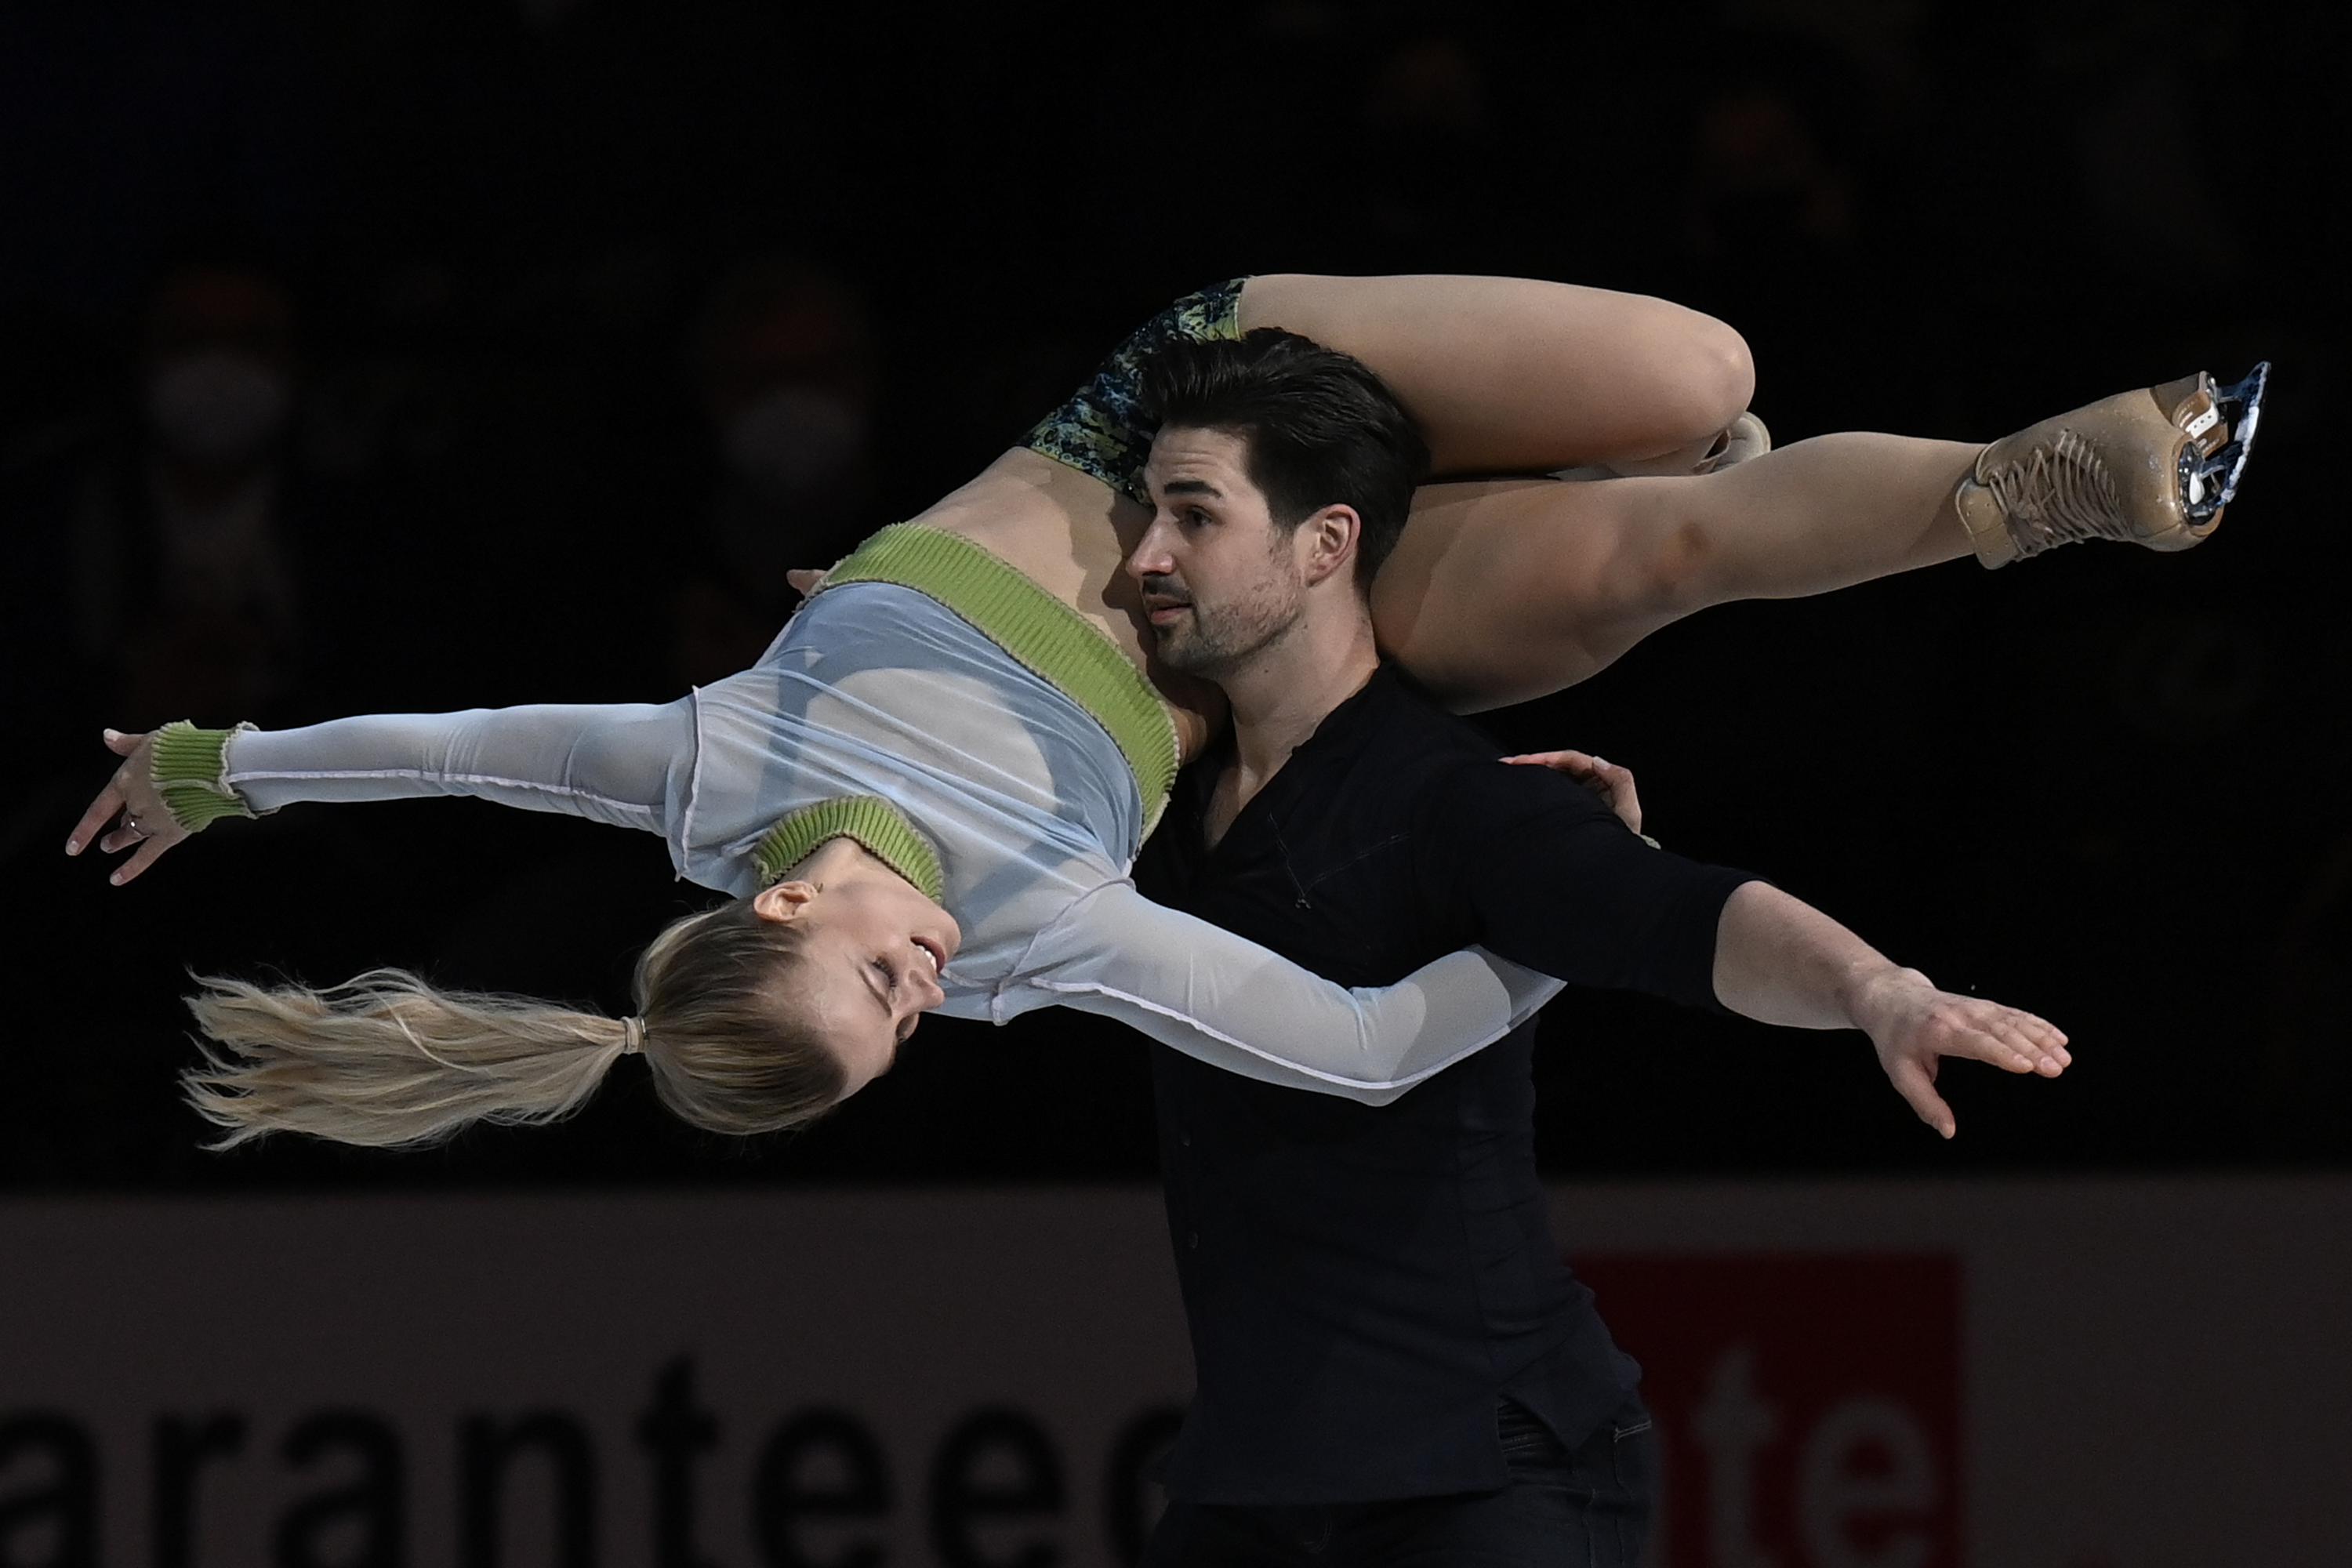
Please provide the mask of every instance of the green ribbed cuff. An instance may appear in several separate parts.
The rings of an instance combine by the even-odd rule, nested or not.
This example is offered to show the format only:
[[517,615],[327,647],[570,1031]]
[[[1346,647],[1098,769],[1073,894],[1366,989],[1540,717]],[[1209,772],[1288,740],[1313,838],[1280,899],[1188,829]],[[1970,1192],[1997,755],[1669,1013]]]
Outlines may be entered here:
[[844,796],[823,801],[793,812],[772,827],[752,850],[762,887],[775,883],[821,845],[839,837],[852,839],[937,903],[945,898],[943,872],[937,852],[894,804],[880,796]]
[[151,776],[179,827],[192,834],[226,816],[255,817],[256,814],[226,781],[225,750],[228,738],[238,731],[257,728],[249,722],[221,730],[199,729],[189,721],[182,721],[163,725],[152,737]]
[[1174,722],[1152,685],[1105,633],[1008,563],[961,536],[911,522],[884,527],[829,572],[820,592],[856,582],[885,582],[923,593],[955,612],[1027,668],[1053,685],[1092,715],[1123,753],[1139,785],[1148,833],[1166,804],[1179,763],[1179,745]]

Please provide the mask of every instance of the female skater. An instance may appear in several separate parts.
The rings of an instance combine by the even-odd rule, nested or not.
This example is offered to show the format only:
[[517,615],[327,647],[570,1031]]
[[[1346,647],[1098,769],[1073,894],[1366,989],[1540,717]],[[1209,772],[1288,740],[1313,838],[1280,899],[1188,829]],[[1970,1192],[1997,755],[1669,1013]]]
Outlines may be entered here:
[[[971,483],[844,561],[752,669],[664,706],[545,708],[353,719],[278,733],[174,727],[110,742],[127,760],[68,841],[130,848],[125,881],[206,821],[303,801],[459,792],[662,832],[681,873],[734,897],[660,933],[637,963],[638,1016],[616,1020],[511,999],[438,995],[411,977],[381,971],[329,994],[212,980],[194,1005],[221,1050],[190,1089],[232,1142],[278,1127],[366,1143],[429,1139],[476,1117],[541,1121],[576,1107],[621,1053],[645,1050],[665,1102],[699,1126],[744,1133],[804,1121],[875,1077],[924,1008],[998,1020],[1057,1001],[1125,1018],[1181,1049],[1272,1080],[1383,1100],[1508,1028],[1556,987],[1482,954],[1454,954],[1381,992],[1346,993],[1226,933],[1142,900],[1122,876],[1181,761],[1207,737],[1213,710],[1203,693],[1155,671],[1121,560],[1149,516],[1130,497],[1149,436],[1131,418],[1131,370],[1156,341],[1278,325],[1354,354],[1385,380],[1427,433],[1438,472],[1543,472],[1583,463],[1646,473],[1717,464],[1750,390],[1744,348],[1726,327],[1662,301],[1520,279],[1268,278],[1205,291],[1157,319],[1077,397]],[[1989,565],[2092,535],[2180,549],[2210,532],[2241,470],[2262,389],[2259,375],[2222,394],[2202,376],[2110,400],[1985,447],[1863,434],[1823,437],[1706,474],[1584,484],[1490,480],[1425,487],[1372,595],[1381,638],[1405,667],[1466,710],[1533,696],[1581,679],[1664,622],[1725,598],[1806,595],[1975,551]],[[2012,1014],[1960,1050],[2016,1070],[2055,1070],[2059,1036],[2031,1016]]]

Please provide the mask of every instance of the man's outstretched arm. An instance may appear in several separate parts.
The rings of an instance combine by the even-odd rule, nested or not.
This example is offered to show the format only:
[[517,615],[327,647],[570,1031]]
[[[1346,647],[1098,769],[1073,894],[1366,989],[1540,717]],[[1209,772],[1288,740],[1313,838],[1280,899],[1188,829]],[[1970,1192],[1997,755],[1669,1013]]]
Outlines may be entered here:
[[2071,1060],[2063,1031],[2034,1015],[1992,1002],[1939,991],[1925,973],[1895,964],[1832,918],[1766,883],[1749,880],[1732,892],[1718,920],[1714,968],[1716,997],[1727,1009],[1762,1022],[1802,1029],[1859,1028],[1870,1036],[1891,1083],[1923,1120],[1948,1139],[1957,1129],[1953,1112],[1934,1089],[1938,1061],[1948,1055],[1982,1060],[2010,1071],[2055,1077]]
[[1470,936],[1501,957],[1577,985],[1636,991],[1790,1027],[1860,1028],[1869,1035],[1890,1081],[1925,1122],[1951,1137],[1956,1119],[1933,1087],[1941,1057],[1969,1057],[2012,1072],[2056,1075],[2069,1060],[2063,1034],[2031,1013],[1939,991],[1925,975],[1895,963],[1831,917],[1747,873],[1696,862],[1645,843],[1558,761],[1576,753],[1544,753],[1549,768],[1469,765],[1436,792],[1423,824],[1421,885],[1431,889],[1444,930]]

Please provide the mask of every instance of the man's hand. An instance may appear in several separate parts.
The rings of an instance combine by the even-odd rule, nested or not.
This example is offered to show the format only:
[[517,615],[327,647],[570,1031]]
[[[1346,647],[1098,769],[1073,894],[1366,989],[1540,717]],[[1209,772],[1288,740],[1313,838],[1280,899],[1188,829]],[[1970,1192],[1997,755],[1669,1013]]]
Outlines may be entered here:
[[829,569],[817,569],[804,568],[787,570],[786,576],[788,585],[804,598],[813,595],[823,584],[829,574]]
[[1948,1139],[1956,1133],[1956,1118],[1934,1088],[1941,1058],[1957,1057],[1987,1062],[2013,1073],[2057,1077],[2071,1061],[2064,1034],[2039,1016],[1995,1003],[1940,991],[1919,971],[1888,967],[1858,985],[1849,1006],[1854,1023],[1871,1037],[1886,1076],[1920,1119]]
[[1546,766],[1569,775],[1593,791],[1637,834],[1641,832],[1642,814],[1633,775],[1630,770],[1573,749],[1508,756],[1500,759],[1507,763]]
[[[65,850],[69,857],[79,855],[95,838],[100,849],[111,854],[137,846],[136,853],[112,873],[110,881],[117,886],[131,881],[170,848],[190,836],[177,823],[153,783],[152,732],[134,734],[104,730],[103,742],[110,751],[125,759],[70,833]],[[119,812],[122,818],[113,830],[99,837],[100,829]]]

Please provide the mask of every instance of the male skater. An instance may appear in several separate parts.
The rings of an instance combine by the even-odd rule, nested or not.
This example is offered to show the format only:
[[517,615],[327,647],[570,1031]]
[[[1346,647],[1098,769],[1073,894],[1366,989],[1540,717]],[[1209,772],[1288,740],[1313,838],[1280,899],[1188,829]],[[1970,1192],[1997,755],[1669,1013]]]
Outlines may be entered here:
[[[1233,736],[1185,775],[1139,868],[1144,889],[1348,984],[1378,984],[1472,942],[1572,984],[1631,988],[1796,1027],[1864,1029],[1898,1091],[1947,1136],[1953,1118],[1931,1084],[1941,1054],[2054,1074],[2065,1062],[2063,1036],[2027,1014],[1941,992],[1817,911],[1748,875],[1696,864],[1643,843],[1588,789],[1548,769],[1501,764],[1492,745],[1421,696],[1377,657],[1365,588],[1402,523],[1427,453],[1409,417],[1360,363],[1286,333],[1259,330],[1238,340],[1171,342],[1145,368],[1142,411],[1160,423],[1144,474],[1156,515],[1130,557],[1166,666],[1215,681],[1232,703]],[[1634,1363],[1616,1349],[1552,1239],[1533,1150],[1529,1026],[1380,1107],[1274,1087],[1153,1049],[1167,1209],[1195,1353],[1199,1389],[1165,1473],[1172,1500],[1146,1556],[1150,1564],[1636,1563],[1649,1514],[1653,1460]]]

